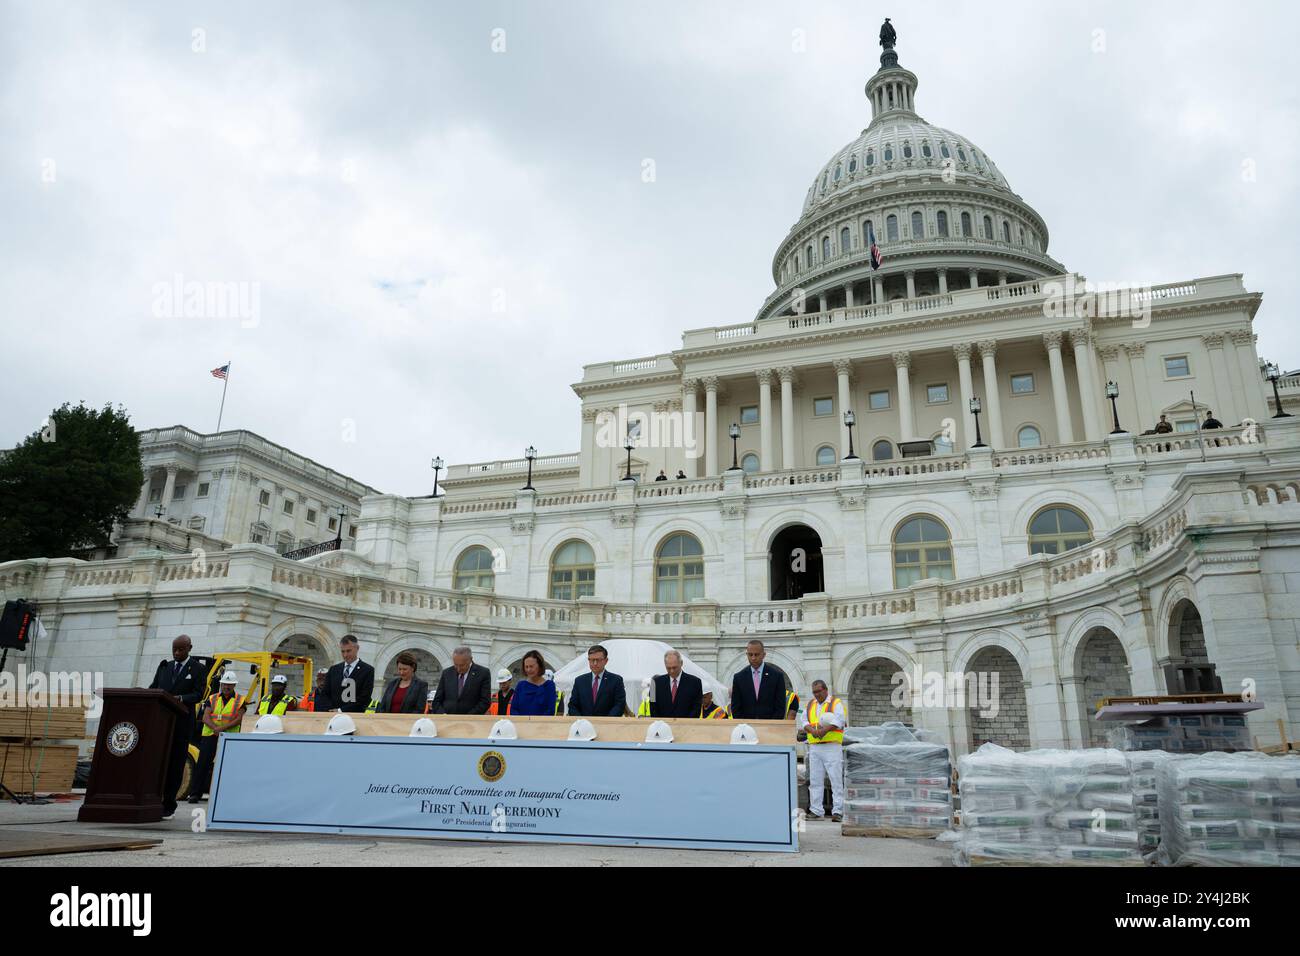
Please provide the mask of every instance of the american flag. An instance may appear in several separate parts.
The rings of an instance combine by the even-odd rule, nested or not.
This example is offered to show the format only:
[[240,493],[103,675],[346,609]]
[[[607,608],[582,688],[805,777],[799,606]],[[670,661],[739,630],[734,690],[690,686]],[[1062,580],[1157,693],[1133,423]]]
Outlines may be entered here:
[[211,375],[216,378],[226,380],[228,375],[229,363],[225,365],[211,370]]
[[868,223],[868,236],[870,260],[873,270],[879,269],[883,258],[877,245],[873,226]]

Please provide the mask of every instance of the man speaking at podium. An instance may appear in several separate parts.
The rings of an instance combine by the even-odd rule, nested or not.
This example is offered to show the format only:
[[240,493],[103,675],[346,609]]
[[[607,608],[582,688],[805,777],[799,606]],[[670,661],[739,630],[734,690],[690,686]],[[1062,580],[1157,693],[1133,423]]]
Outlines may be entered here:
[[209,659],[191,657],[192,643],[188,635],[180,635],[172,641],[172,659],[161,661],[149,689],[161,690],[175,697],[185,709],[185,714],[177,716],[173,726],[173,736],[169,750],[168,767],[163,789],[163,819],[172,818],[177,808],[177,796],[186,763],[187,749],[195,728],[195,706],[203,699],[208,671],[212,663]]

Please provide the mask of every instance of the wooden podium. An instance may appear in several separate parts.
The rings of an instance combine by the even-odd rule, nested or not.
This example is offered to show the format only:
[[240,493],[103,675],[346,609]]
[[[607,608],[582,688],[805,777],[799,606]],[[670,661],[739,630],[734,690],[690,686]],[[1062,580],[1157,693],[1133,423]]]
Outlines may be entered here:
[[185,714],[185,707],[164,691],[133,688],[107,688],[102,691],[104,701],[85,799],[78,813],[78,822],[142,823],[159,822],[163,815],[163,788],[176,720]]

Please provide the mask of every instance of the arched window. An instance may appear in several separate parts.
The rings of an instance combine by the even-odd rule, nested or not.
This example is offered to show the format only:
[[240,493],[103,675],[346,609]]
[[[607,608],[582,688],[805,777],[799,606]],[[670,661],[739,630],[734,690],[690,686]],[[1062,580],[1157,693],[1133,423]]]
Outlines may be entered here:
[[971,217],[968,212],[961,212],[961,231],[963,237],[972,237],[972,226]]
[[459,590],[472,586],[494,590],[493,554],[484,546],[473,546],[462,552],[455,565],[453,588]]
[[977,150],[972,150],[972,154],[976,168],[982,170],[983,166],[980,155]]
[[823,261],[831,259],[831,250],[830,239],[828,236],[824,236],[822,240],[822,257]]
[[574,600],[582,596],[594,596],[595,567],[594,554],[589,544],[581,540],[573,539],[562,545],[555,553],[552,559],[550,581],[550,598],[558,600]]
[[824,173],[821,183],[821,190],[824,194],[825,189],[826,189],[829,173]]
[[946,159],[951,158],[951,154],[948,145],[945,143],[941,143],[940,148],[941,157]]
[[866,167],[870,167],[874,165],[875,161],[874,151],[869,149],[865,155],[864,164]]
[[1050,505],[1038,511],[1029,523],[1029,554],[1058,554],[1090,543],[1093,537],[1091,528],[1086,518],[1075,509],[1062,505]]
[[994,236],[992,221],[990,216],[986,215],[982,219],[983,225],[984,238],[991,240]]
[[794,268],[795,272],[801,271],[800,258],[797,253],[794,258]]
[[857,162],[856,155],[850,158],[848,167],[848,171],[850,175],[856,172],[857,166]]
[[918,239],[924,238],[924,227],[922,213],[918,211],[913,211],[911,215],[911,221],[912,239]]
[[841,228],[839,240],[841,253],[847,253],[851,248],[851,236],[848,226]]
[[904,143],[903,148],[903,157],[906,159],[911,159],[913,156],[913,152],[910,143]]
[[814,248],[810,243],[806,248],[806,263],[810,268],[813,263]]
[[1007,244],[1011,244],[1011,232],[1009,223],[1004,220],[1002,224],[1003,230],[1003,236],[1004,240]]
[[894,455],[892,443],[889,440],[883,439],[875,442],[872,447],[872,460],[877,461],[893,460]]
[[868,219],[863,221],[862,230],[862,240],[864,249],[869,246],[873,232],[873,225],[872,220]]
[[704,596],[704,571],[702,546],[694,536],[684,533],[677,533],[665,540],[657,551],[655,569],[655,602],[660,603],[682,603]]
[[936,221],[938,236],[945,237],[949,236],[948,217],[946,211],[939,210],[936,214]]
[[926,578],[953,579],[954,575],[951,540],[947,528],[940,522],[928,516],[914,516],[904,521],[895,532],[893,539],[894,584],[896,588],[904,588]]
[[887,217],[886,226],[886,236],[887,240],[894,241],[898,240],[898,231],[899,229],[897,215],[891,214]]
[[953,441],[941,432],[932,439],[936,455],[950,455],[954,453],[954,445]]
[[932,158],[932,150],[930,145],[927,141],[922,143],[922,153],[923,157],[928,159]]
[[883,149],[883,160],[886,162],[892,162],[893,156],[892,145],[886,144]]
[[838,183],[842,177],[842,168],[841,164],[837,164],[834,171],[833,180]]
[[1034,426],[1027,425],[1020,428],[1017,434],[1017,445],[1021,448],[1033,448],[1040,447],[1042,443],[1040,431]]
[[959,160],[964,163],[967,162],[967,157],[963,149],[960,145],[957,150]]
[[816,456],[816,462],[817,466],[823,466],[835,464],[836,459],[835,449],[828,445],[823,445],[817,449]]
[[755,474],[759,471],[760,465],[758,456],[752,453],[748,453],[741,458],[741,466],[743,471],[749,474]]

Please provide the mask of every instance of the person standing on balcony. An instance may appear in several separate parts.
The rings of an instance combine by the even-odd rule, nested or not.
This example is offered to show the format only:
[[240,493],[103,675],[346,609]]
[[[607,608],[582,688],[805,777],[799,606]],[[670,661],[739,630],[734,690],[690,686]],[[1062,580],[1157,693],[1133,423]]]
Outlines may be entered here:
[[760,640],[751,640],[746,647],[746,654],[749,665],[734,675],[731,691],[731,715],[733,719],[763,719],[780,720],[786,717],[785,686],[785,673],[772,665],[765,664],[765,647]]

